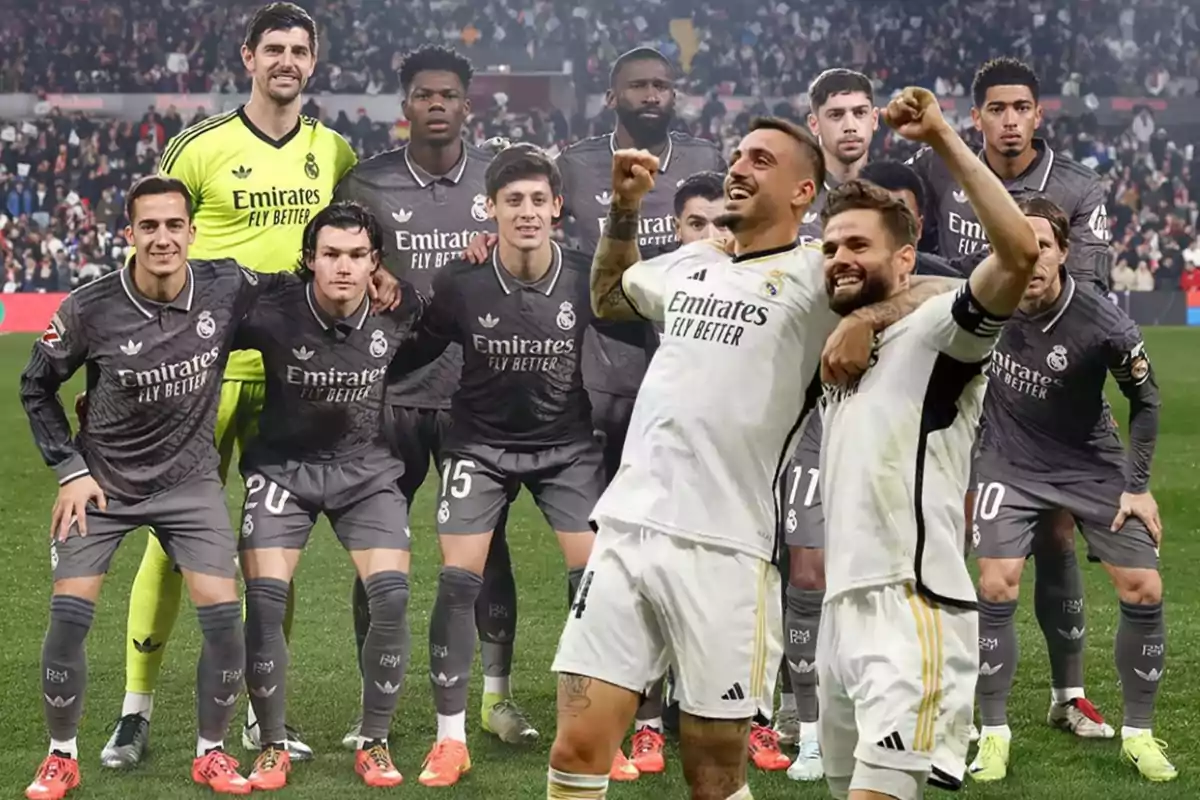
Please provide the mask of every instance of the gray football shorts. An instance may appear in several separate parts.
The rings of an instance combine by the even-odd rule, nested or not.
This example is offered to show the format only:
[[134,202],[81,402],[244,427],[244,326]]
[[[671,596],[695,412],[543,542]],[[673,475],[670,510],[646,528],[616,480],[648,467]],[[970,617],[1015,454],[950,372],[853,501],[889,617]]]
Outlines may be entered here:
[[393,452],[405,465],[405,470],[399,479],[400,488],[410,503],[427,476],[431,465],[440,463],[440,454],[451,426],[450,411],[442,409],[418,408],[385,404],[382,414],[384,433]]
[[77,525],[72,525],[66,541],[51,543],[51,563],[54,580],[107,574],[112,558],[125,535],[143,526],[151,527],[170,559],[182,569],[203,574],[231,578],[237,576],[236,539],[231,526],[222,484],[214,472],[189,478],[176,487],[140,500],[123,500],[109,497],[105,512],[90,504],[86,512],[88,535],[80,537]]
[[1124,489],[1124,477],[1115,473],[1107,479],[1054,484],[1008,476],[984,463],[979,463],[976,468],[973,544],[977,558],[1026,558],[1031,554],[1035,537],[1054,537],[1054,519],[1061,509],[1073,517],[1087,544],[1089,560],[1124,568],[1158,569],[1159,560],[1156,545],[1144,523],[1135,517],[1128,518],[1119,532],[1111,532],[1111,525],[1119,507],[1120,496]]
[[304,549],[318,515],[324,513],[329,520],[336,536],[347,550],[391,549],[410,550],[410,538],[407,502],[397,482],[402,465],[390,454],[372,453],[362,458],[333,462],[284,461],[277,465],[262,463],[242,466],[246,489],[238,548],[242,550],[269,548]]
[[782,501],[781,505],[785,540],[788,547],[825,549],[824,529],[824,517],[819,484],[819,453],[807,452],[802,443],[784,473],[781,482]]
[[598,442],[590,438],[580,442],[533,451],[515,451],[479,444],[465,444],[448,448],[441,468],[441,483],[437,504],[437,526],[439,534],[479,534],[494,531],[504,509],[516,498],[522,486],[528,489],[552,530],[571,533],[592,531],[589,518],[606,484],[602,451]]
[[601,443],[607,480],[611,482],[619,468],[624,444],[632,415],[635,398],[596,390],[587,390],[592,408],[592,420],[596,436]]

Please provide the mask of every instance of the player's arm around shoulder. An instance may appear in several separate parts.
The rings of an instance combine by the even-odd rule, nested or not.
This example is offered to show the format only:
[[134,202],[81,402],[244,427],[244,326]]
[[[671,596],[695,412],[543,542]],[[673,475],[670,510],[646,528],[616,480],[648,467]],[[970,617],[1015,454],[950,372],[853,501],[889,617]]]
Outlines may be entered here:
[[405,281],[401,281],[401,304],[392,315],[407,315],[406,325],[407,331],[389,366],[388,373],[390,380],[410,373],[436,360],[452,342],[463,340],[457,314],[461,303],[461,284],[467,274],[480,268],[464,259],[448,262],[434,279],[430,297],[423,295]]

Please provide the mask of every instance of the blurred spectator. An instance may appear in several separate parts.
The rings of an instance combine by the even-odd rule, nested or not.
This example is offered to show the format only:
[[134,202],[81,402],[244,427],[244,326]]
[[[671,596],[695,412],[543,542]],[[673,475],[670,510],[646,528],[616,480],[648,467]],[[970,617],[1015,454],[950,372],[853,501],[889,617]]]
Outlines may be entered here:
[[1200,270],[1195,266],[1187,265],[1180,277],[1179,284],[1180,289],[1185,292],[1200,290]]
[[1125,258],[1121,258],[1116,264],[1111,271],[1111,286],[1113,292],[1126,292],[1135,290],[1136,282],[1136,273]]

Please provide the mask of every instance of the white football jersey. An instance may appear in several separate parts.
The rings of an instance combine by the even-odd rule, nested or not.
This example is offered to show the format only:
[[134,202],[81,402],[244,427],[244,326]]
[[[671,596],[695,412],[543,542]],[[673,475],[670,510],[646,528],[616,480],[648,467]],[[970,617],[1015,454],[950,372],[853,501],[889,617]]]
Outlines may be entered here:
[[879,335],[872,365],[853,388],[827,386],[822,403],[823,433],[820,468],[826,542],[825,565],[827,603],[847,591],[912,581],[927,598],[960,607],[974,607],[975,590],[964,560],[964,497],[967,490],[971,453],[986,389],[985,363],[1004,323],[980,310],[966,287],[934,298]]
[[598,503],[593,515],[596,520],[643,526],[683,538],[738,550],[769,560],[775,556],[778,508],[776,482],[795,446],[806,399],[810,408],[817,399],[819,355],[838,318],[828,307],[820,251],[798,245],[735,259],[702,241],[627,269],[622,286],[631,304],[646,318],[663,323],[663,336],[637,395],[618,473]]

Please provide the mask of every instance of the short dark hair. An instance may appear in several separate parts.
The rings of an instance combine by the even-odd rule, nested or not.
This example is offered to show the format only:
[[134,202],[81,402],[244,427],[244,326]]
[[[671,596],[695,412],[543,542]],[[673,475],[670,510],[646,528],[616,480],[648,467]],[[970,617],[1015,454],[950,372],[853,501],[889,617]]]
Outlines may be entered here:
[[873,103],[873,87],[868,77],[864,74],[853,70],[841,68],[830,68],[821,73],[811,82],[808,92],[810,108],[814,114],[834,95],[862,92]]
[[988,89],[998,86],[1025,86],[1029,88],[1036,103],[1040,95],[1040,82],[1034,70],[1027,64],[1013,57],[1000,57],[985,62],[975,74],[972,84],[972,94],[975,107],[980,109],[984,106]]
[[562,177],[557,165],[542,149],[532,144],[518,143],[506,148],[498,153],[489,164],[485,172],[485,189],[489,198],[495,199],[500,191],[506,186],[518,180],[545,178],[549,183],[553,196],[557,197],[562,195]]
[[126,196],[124,209],[126,218],[132,223],[134,219],[134,211],[136,202],[139,198],[158,195],[173,194],[180,194],[184,199],[187,219],[191,220],[193,212],[193,201],[189,190],[185,184],[178,179],[164,175],[155,174],[141,177],[133,183]]
[[752,132],[758,130],[776,130],[786,134],[798,142],[810,163],[818,193],[825,184],[826,172],[824,161],[819,142],[807,128],[782,117],[765,116],[752,118],[748,129]]
[[452,48],[439,45],[425,45],[404,56],[399,72],[401,86],[406,95],[418,74],[429,71],[450,72],[458,77],[465,91],[469,88],[474,72],[470,60]]
[[823,228],[833,216],[853,210],[873,210],[879,213],[889,234],[900,245],[915,245],[917,241],[917,225],[916,218],[906,204],[895,198],[881,187],[861,179],[851,179],[830,192],[820,216]]
[[1052,229],[1056,243],[1060,250],[1065,251],[1069,248],[1070,228],[1070,221],[1061,207],[1044,195],[1034,195],[1021,200],[1018,204],[1021,211],[1028,217],[1036,217],[1044,219],[1049,223]]
[[918,209],[924,209],[926,194],[924,181],[914,168],[902,162],[891,160],[869,161],[858,174],[860,179],[874,184],[888,191],[908,191],[913,194]]
[[718,200],[724,198],[724,176],[720,173],[713,171],[702,171],[689,176],[680,183],[674,195],[674,213],[676,217],[680,217],[687,202],[693,198],[698,197],[710,201]]
[[610,88],[615,89],[619,75],[625,67],[633,63],[647,61],[656,61],[664,65],[673,76],[674,68],[670,60],[662,53],[653,47],[645,46],[639,46],[622,54],[614,61],[610,70]]
[[372,250],[378,253],[382,253],[384,239],[383,230],[375,216],[363,206],[353,201],[338,201],[324,208],[311,218],[305,227],[302,236],[302,255],[296,271],[303,279],[310,280],[313,275],[308,263],[316,258],[318,237],[321,230],[328,227],[344,230],[362,230],[366,232]]
[[244,44],[249,50],[254,51],[265,33],[272,31],[281,31],[299,28],[305,30],[309,37],[312,50],[317,51],[318,39],[314,20],[305,9],[291,2],[273,2],[262,7],[255,13],[247,27]]

